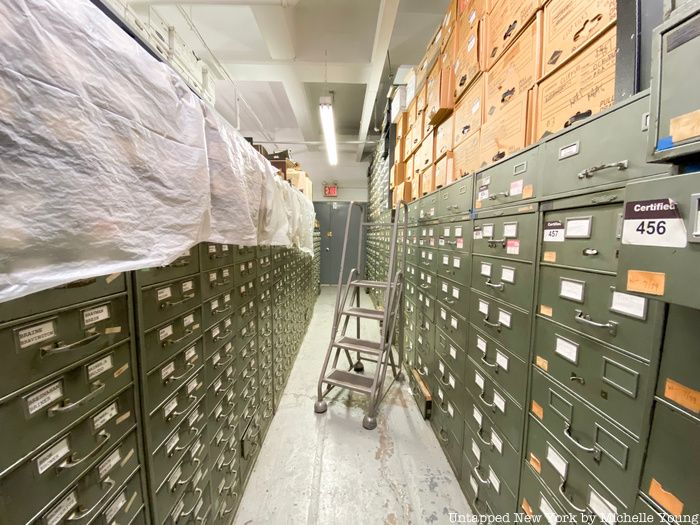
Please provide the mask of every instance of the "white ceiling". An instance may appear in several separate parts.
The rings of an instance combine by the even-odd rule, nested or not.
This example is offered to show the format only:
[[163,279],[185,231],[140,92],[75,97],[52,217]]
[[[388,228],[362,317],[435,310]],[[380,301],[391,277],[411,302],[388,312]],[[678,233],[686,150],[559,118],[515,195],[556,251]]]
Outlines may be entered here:
[[[217,109],[235,125],[240,120],[240,131],[258,142],[275,142],[265,145],[268,150],[292,149],[292,157],[298,159],[310,174],[315,183],[334,180],[347,187],[362,187],[366,185],[367,158],[375,144],[343,144],[344,141],[376,140],[375,126],[381,126],[387,91],[399,66],[416,64],[424,54],[426,46],[441,21],[450,0],[280,0],[278,6],[271,0],[127,0],[141,16],[159,17],[172,26],[202,60],[208,63],[216,82]],[[317,100],[331,90],[334,95],[334,109],[339,145],[339,166],[333,169],[327,165],[322,145],[298,143],[322,141]],[[246,101],[237,105],[236,92]]]

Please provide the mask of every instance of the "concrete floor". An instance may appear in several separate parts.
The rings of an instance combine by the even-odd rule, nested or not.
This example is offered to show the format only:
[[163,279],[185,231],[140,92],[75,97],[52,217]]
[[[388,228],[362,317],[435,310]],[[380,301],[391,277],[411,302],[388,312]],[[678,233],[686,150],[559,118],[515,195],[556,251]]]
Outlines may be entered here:
[[[376,430],[368,431],[361,427],[367,397],[348,392],[332,393],[328,399],[328,409],[325,414],[315,415],[313,408],[318,377],[330,335],[336,287],[323,287],[307,334],[293,368],[278,411],[273,420],[248,484],[234,524],[375,524],[450,523],[450,513],[469,514],[468,504],[428,422],[423,420],[406,384],[393,383],[382,404]],[[378,333],[377,322],[368,322],[363,328],[363,338]]]

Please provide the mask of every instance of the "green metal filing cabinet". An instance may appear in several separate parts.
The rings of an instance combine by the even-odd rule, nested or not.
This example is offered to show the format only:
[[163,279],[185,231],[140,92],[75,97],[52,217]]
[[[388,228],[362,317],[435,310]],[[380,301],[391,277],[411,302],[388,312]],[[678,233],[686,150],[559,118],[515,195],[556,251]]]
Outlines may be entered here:
[[621,290],[627,290],[661,300],[694,308],[700,308],[700,288],[695,277],[700,260],[700,173],[691,173],[641,181],[627,186],[624,217],[623,240],[620,252],[620,271],[618,277],[618,285]]
[[474,188],[473,209],[478,211],[518,203],[525,203],[536,199],[539,195],[541,181],[540,176],[540,159],[541,151],[538,146],[533,146],[514,155],[476,174],[474,178]]
[[650,127],[648,154],[650,160],[665,160],[700,152],[700,129],[699,124],[700,106],[695,88],[700,80],[699,72],[688,64],[695,64],[700,50],[700,34],[698,27],[700,16],[700,7],[689,2],[685,2],[689,7],[678,11],[666,22],[655,29],[654,34],[652,57],[652,78]]
[[467,176],[456,181],[445,187],[437,193],[437,216],[443,219],[455,215],[461,215],[468,214],[471,210],[471,200],[473,188],[473,180],[471,176]]

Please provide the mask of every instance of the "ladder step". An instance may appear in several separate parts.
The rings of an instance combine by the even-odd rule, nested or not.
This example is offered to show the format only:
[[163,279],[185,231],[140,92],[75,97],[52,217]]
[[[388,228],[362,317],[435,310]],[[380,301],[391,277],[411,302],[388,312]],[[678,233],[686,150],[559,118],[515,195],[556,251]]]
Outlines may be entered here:
[[380,281],[364,280],[354,280],[349,283],[353,286],[371,288],[387,288],[390,286],[388,283]]
[[338,369],[334,369],[323,380],[324,383],[355,391],[360,393],[369,394],[371,393],[373,382],[373,378]]
[[352,351],[356,351],[377,356],[380,354],[380,342],[358,339],[345,336],[334,343],[334,346],[347,349]]
[[384,320],[384,312],[380,310],[371,309],[367,308],[352,307],[346,309],[342,311],[343,314],[356,317],[379,320]]

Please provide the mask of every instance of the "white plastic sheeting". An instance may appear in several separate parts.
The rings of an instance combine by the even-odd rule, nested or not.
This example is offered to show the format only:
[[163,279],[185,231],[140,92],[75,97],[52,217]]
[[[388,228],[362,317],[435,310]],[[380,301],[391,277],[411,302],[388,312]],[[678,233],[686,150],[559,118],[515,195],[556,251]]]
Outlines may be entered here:
[[0,3],[0,256],[0,302],[80,279],[166,264],[197,243],[204,241],[238,244],[294,244],[312,254],[313,209],[309,200],[274,175],[274,168],[245,141],[235,129],[192,94],[181,79],[165,64],[159,63],[87,0],[11,0]]

